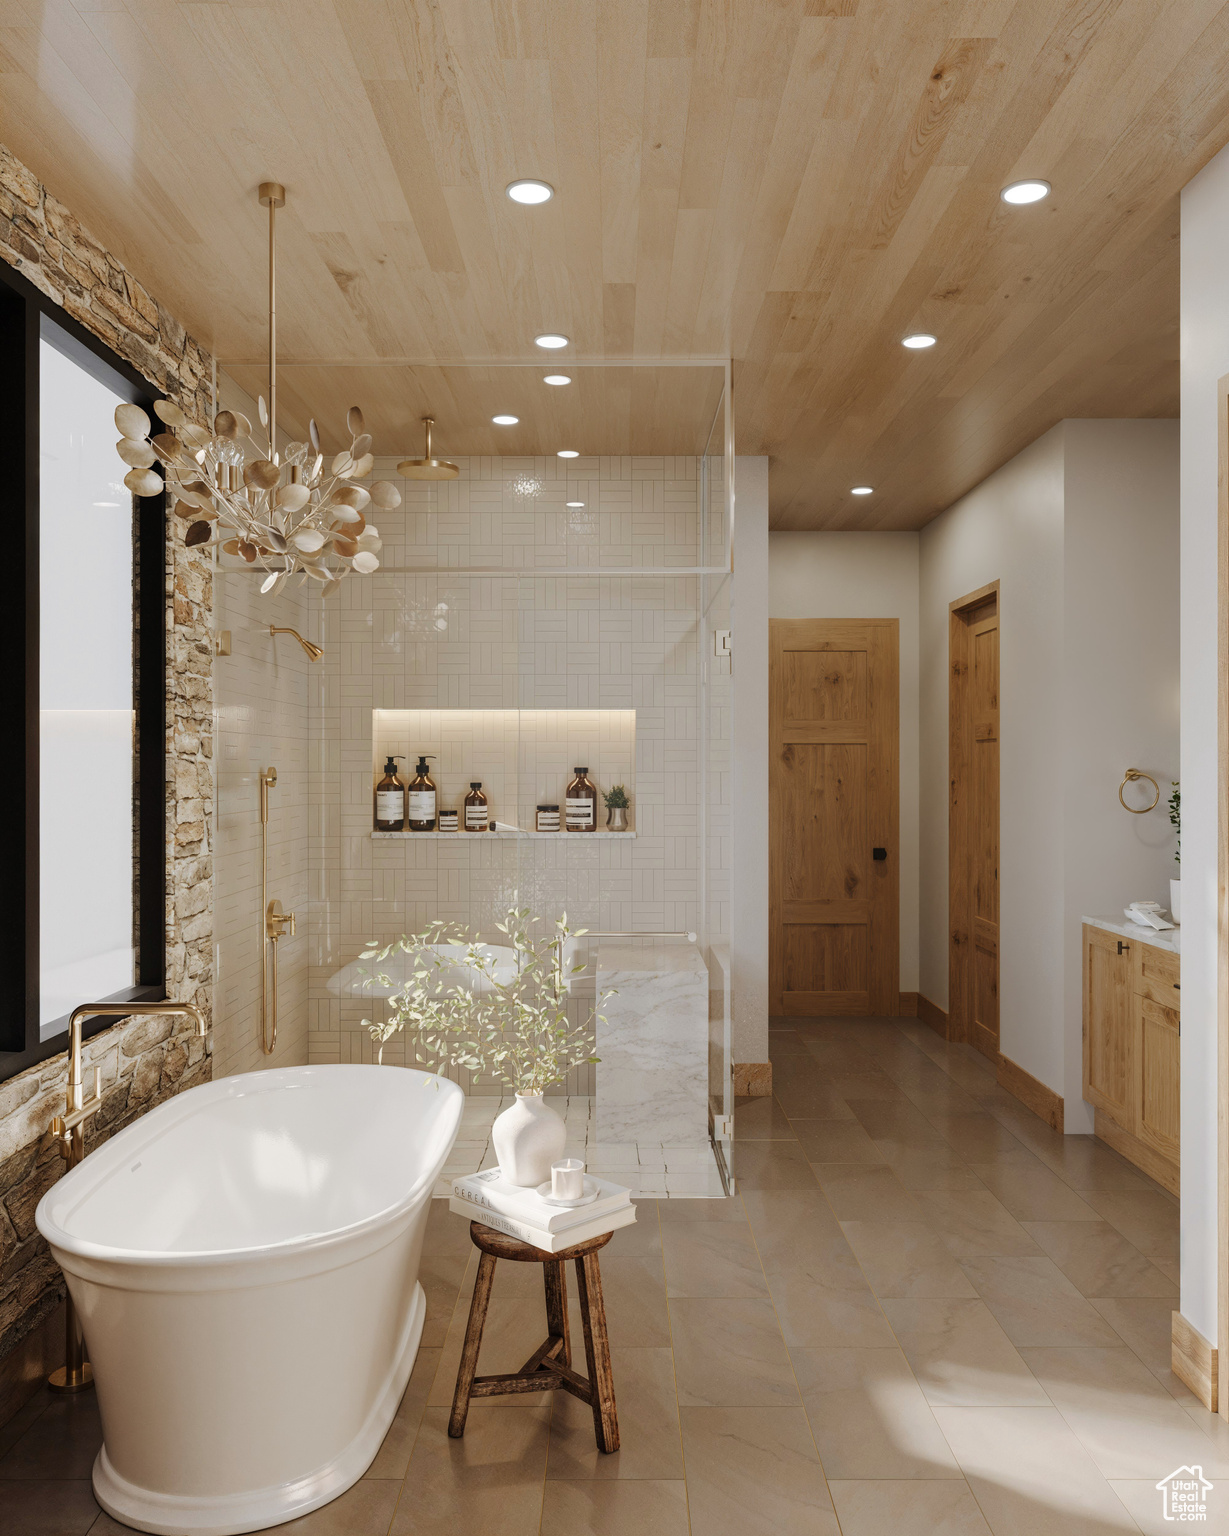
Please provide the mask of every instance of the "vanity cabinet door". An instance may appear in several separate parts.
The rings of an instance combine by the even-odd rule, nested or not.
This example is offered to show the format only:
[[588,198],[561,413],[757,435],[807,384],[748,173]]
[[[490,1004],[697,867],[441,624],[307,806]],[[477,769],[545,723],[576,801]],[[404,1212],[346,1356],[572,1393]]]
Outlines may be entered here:
[[1084,1031],[1083,1050],[1084,1098],[1128,1131],[1135,1131],[1137,1094],[1136,1027],[1133,1004],[1132,943],[1106,931],[1084,925]]
[[1180,1053],[1179,1013],[1137,994],[1139,1068],[1138,1137],[1177,1164],[1180,1150]]
[[1134,992],[1155,1003],[1173,1010],[1180,1010],[1180,956],[1172,952],[1147,943],[1132,943],[1135,971]]

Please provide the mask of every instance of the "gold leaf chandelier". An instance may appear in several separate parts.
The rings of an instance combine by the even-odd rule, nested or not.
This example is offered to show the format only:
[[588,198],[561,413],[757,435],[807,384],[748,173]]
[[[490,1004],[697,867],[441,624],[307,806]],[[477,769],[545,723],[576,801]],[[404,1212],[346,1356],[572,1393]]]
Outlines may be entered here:
[[114,415],[121,438],[116,451],[129,468],[123,482],[138,497],[162,494],[165,475],[165,489],[176,496],[175,514],[189,521],[186,544],[214,546],[266,571],[261,592],[278,591],[294,573],[321,582],[326,596],[352,571],[367,575],[378,569],[381,540],[368,515],[373,507],[389,511],[402,503],[399,491],[389,482],[360,485],[373,469],[372,441],[357,405],[347,412],[351,444],[333,457],[326,472],[315,419],[309,422],[309,443],[291,442],[281,456],[276,447],[276,210],[286,202],[282,185],[264,182],[259,189],[260,204],[269,207],[269,404],[259,398],[260,422],[267,436],[264,449],[253,439],[253,424],[241,413],[222,410],[215,416],[212,433],[190,422],[173,401],[155,401],[154,410],[167,430],[152,435],[150,418],[135,404],[121,404]]

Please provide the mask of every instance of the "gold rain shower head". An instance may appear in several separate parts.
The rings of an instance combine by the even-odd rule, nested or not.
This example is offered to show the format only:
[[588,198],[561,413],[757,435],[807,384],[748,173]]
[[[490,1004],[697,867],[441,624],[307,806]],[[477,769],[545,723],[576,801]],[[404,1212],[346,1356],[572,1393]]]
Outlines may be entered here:
[[294,637],[312,662],[318,661],[323,656],[323,649],[303,637],[294,628],[271,626],[269,631],[272,637],[278,634],[288,634]]
[[422,480],[445,480],[454,479],[459,476],[459,468],[456,464],[432,456],[432,428],[434,424],[434,418],[429,416],[422,418],[425,429],[425,452],[423,458],[411,458],[401,461],[398,465],[398,472],[407,478]]

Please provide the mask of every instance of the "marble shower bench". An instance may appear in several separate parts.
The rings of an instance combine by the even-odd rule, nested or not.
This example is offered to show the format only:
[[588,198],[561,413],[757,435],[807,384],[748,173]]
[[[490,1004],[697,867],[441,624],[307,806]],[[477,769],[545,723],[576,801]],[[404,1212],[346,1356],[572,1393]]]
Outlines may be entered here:
[[600,943],[597,956],[596,981],[599,994],[613,987],[617,994],[606,1001],[596,1032],[596,1107],[597,1139],[602,1142],[628,1143],[641,1141],[683,1145],[708,1141],[708,970],[699,949],[690,942],[634,941]]

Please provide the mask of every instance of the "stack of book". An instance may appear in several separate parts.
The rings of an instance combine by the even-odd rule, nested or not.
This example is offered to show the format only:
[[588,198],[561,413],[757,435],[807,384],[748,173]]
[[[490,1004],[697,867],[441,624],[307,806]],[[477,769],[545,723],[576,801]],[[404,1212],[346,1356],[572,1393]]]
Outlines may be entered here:
[[517,1238],[545,1252],[554,1253],[635,1222],[636,1216],[629,1189],[586,1174],[586,1184],[597,1184],[597,1199],[581,1206],[563,1207],[548,1202],[530,1188],[513,1185],[501,1179],[498,1167],[454,1179],[450,1201],[450,1211]]

